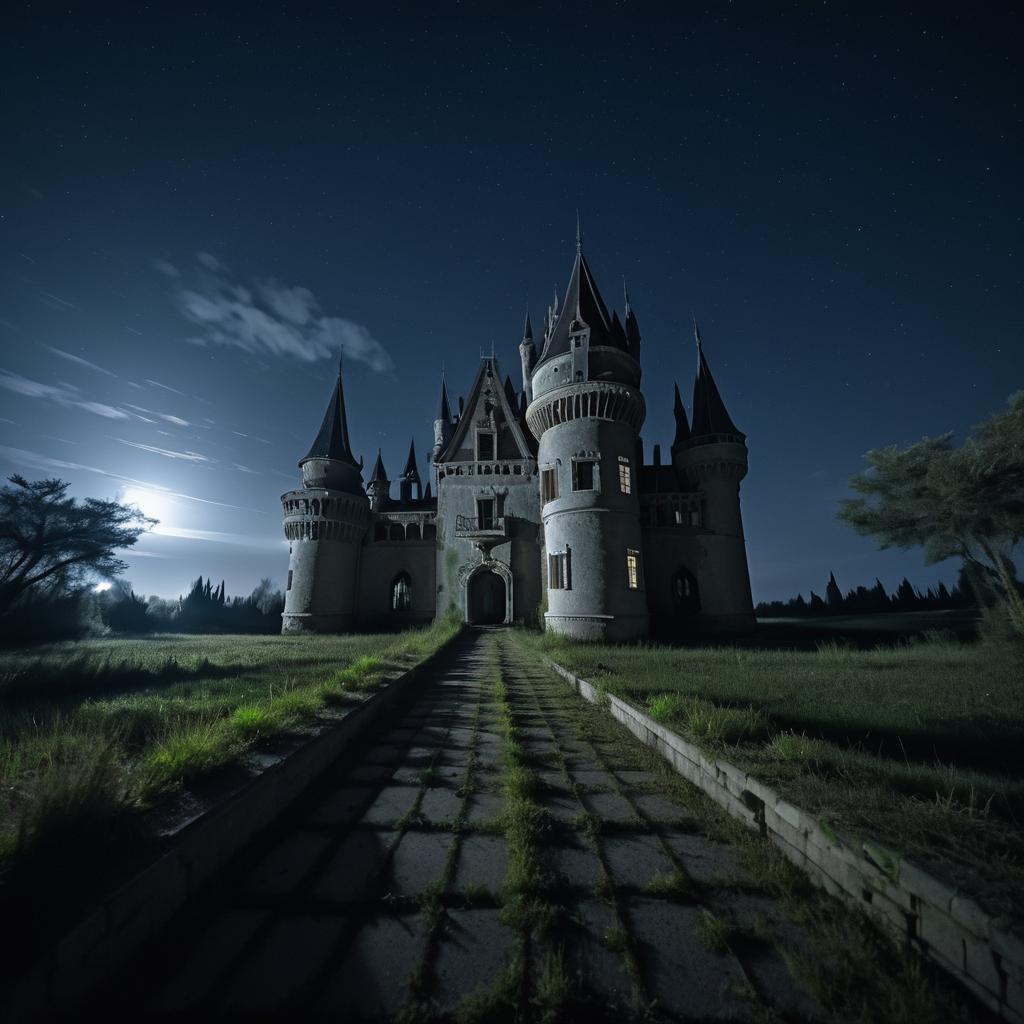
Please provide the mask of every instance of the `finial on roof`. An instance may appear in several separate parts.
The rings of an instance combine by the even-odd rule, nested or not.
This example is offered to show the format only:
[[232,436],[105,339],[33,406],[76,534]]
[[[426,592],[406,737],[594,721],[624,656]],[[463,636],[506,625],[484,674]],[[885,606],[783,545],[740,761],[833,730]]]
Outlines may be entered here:
[[630,302],[627,284],[625,276],[623,275],[624,310],[624,312],[627,318],[631,311]]
[[581,223],[579,210],[577,207],[576,214],[576,248],[577,254],[582,254],[582,236]]
[[693,318],[695,342],[699,351],[702,347],[702,341],[697,320],[694,314],[692,314]]
[[340,377],[343,370],[343,361],[344,349],[343,347],[339,350],[338,367],[338,373]]

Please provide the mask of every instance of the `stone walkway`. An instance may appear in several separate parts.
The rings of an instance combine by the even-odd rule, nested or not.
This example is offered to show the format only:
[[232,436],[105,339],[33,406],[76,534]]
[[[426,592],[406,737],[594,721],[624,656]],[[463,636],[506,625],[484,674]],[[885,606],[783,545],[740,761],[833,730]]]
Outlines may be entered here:
[[[203,906],[195,908],[117,988],[119,1001],[151,1014],[312,1016],[345,1014],[346,1019],[424,1019],[458,1013],[461,1019],[554,1019],[802,1020],[828,1017],[791,975],[782,948],[810,956],[782,904],[764,893],[730,846],[709,836],[701,794],[675,799],[648,751],[544,669],[530,663],[512,639],[499,630],[469,634],[394,722],[351,762],[337,765],[227,878]],[[505,877],[510,861],[504,814],[508,738],[502,729],[502,707],[493,683],[499,665],[516,738],[535,783],[533,800],[542,807],[543,892],[529,913],[511,914]]]

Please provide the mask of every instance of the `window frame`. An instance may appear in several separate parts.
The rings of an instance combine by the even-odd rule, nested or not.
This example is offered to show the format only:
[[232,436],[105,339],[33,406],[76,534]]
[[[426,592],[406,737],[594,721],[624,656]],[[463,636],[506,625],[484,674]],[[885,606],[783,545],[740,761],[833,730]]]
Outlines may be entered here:
[[[497,430],[490,428],[477,428],[475,435],[475,453],[477,462],[492,462],[496,460],[497,456]],[[480,444],[482,437],[490,438],[491,446],[491,451],[490,455],[483,455]]]
[[630,495],[633,493],[632,488],[632,472],[631,461],[628,457],[619,455],[617,460],[619,489],[622,494]]
[[564,551],[548,552],[548,572],[547,589],[552,590],[572,590],[571,550],[567,545]]
[[628,590],[643,591],[643,584],[642,555],[639,549],[626,548],[626,582]]
[[[600,460],[596,457],[587,456],[572,459],[572,491],[600,491]],[[580,486],[578,469],[579,465],[589,465],[591,474],[590,486]]]
[[[546,467],[541,467],[540,473],[541,475],[541,502],[542,506],[559,499],[559,488],[558,469],[557,465],[551,465]],[[546,487],[546,483],[550,481],[553,485],[553,488]]]

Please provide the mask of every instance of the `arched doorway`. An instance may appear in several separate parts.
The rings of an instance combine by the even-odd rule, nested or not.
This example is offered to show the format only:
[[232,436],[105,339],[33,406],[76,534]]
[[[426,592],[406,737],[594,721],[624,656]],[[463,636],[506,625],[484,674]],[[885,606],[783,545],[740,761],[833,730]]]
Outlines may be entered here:
[[673,612],[678,619],[685,619],[696,615],[700,610],[700,597],[696,578],[687,568],[680,568],[673,576],[671,582],[671,595]]
[[490,569],[475,573],[468,582],[467,591],[467,621],[473,624],[500,624],[505,622],[507,598],[505,581],[500,574]]
[[398,613],[407,612],[411,607],[411,578],[407,572],[401,571],[392,582],[390,603],[392,611]]

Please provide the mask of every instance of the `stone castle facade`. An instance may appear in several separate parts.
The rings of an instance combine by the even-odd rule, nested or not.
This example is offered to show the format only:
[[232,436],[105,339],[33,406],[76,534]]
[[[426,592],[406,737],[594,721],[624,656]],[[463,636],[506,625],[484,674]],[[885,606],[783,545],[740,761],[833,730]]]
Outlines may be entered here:
[[546,629],[583,639],[630,640],[652,635],[677,636],[699,631],[742,632],[754,624],[738,487],[747,470],[746,438],[734,425],[719,394],[695,328],[698,362],[690,420],[675,387],[675,435],[666,461],[655,444],[652,463],[645,463],[640,433],[647,412],[641,382],[639,325],[626,295],[623,316],[607,311],[578,240],[576,258],[564,300],[548,308],[538,344],[527,316],[520,352],[523,388],[517,389],[493,356],[481,359],[468,399],[453,411],[443,377],[427,485],[422,485],[413,443],[394,494],[379,452],[366,486],[350,443],[341,369],[321,429],[301,462],[302,486],[281,496],[290,555],[283,631],[335,632],[428,621],[453,607],[470,623],[543,622]]

